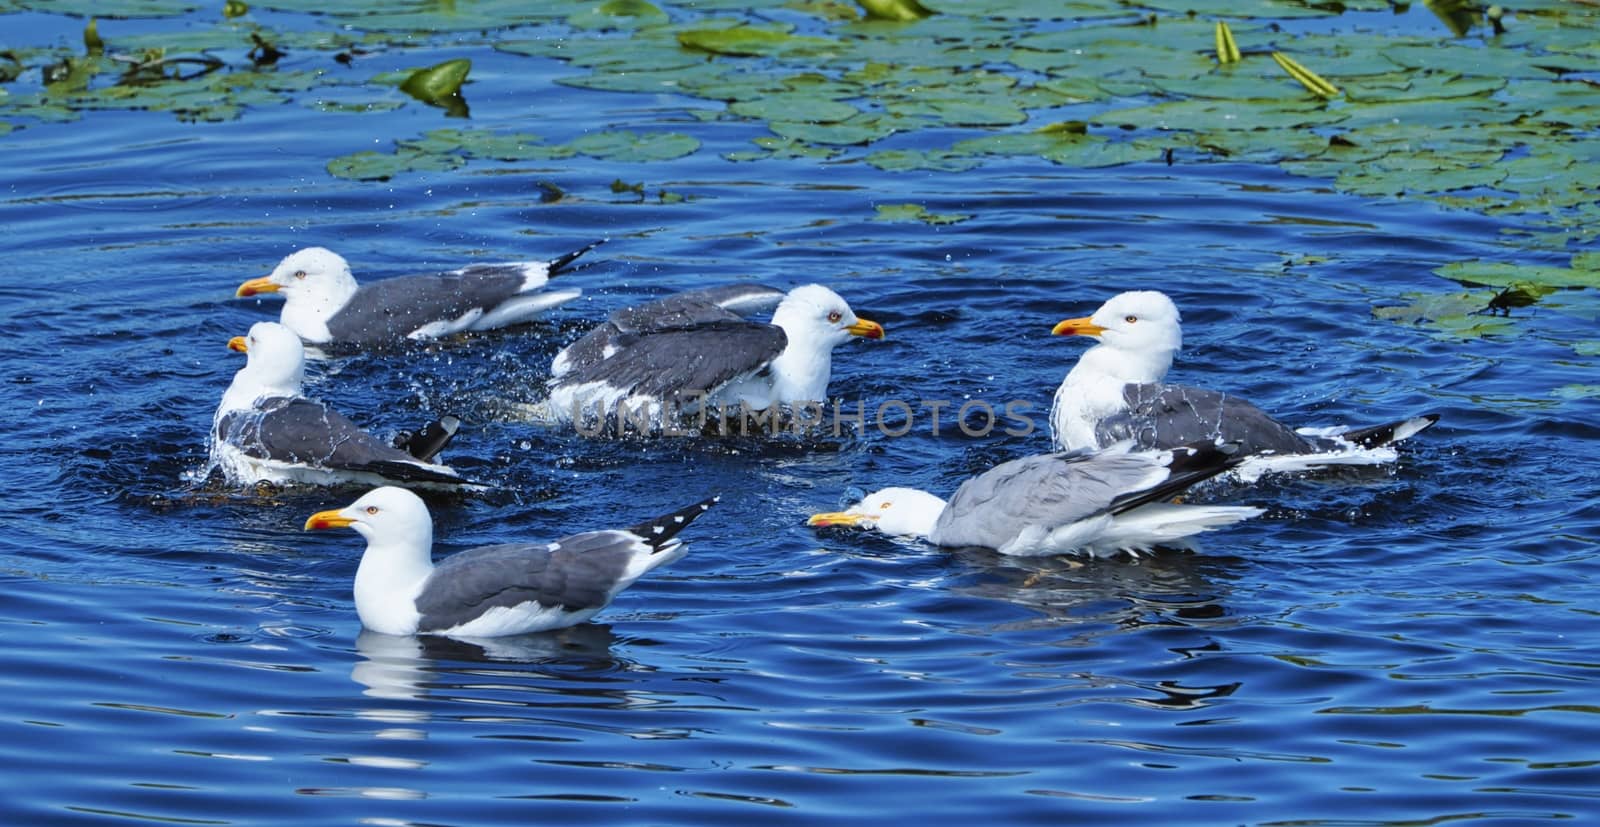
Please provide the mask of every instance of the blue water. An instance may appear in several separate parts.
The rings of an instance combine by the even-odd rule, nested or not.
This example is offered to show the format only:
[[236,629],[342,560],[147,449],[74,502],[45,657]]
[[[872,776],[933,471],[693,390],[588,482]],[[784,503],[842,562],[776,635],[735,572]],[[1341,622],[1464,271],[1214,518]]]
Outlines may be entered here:
[[[183,123],[166,113],[96,112],[69,124],[30,123],[5,137],[0,183],[0,356],[5,380],[0,549],[0,822],[7,824],[232,824],[837,823],[910,816],[946,823],[1510,824],[1600,817],[1600,626],[1593,597],[1600,572],[1600,411],[1593,400],[1595,300],[1566,292],[1516,313],[1506,333],[1469,340],[1373,318],[1407,292],[1453,290],[1432,269],[1475,257],[1541,262],[1506,246],[1500,221],[1411,201],[1367,202],[1261,166],[1214,163],[1076,170],[1028,159],[997,160],[969,173],[884,173],[857,161],[728,163],[762,127],[690,116],[703,102],[558,87],[565,64],[440,43],[374,59],[373,70],[471,56],[470,123],[418,104],[364,115],[326,114],[299,100],[222,123]],[[1444,418],[1388,468],[1209,490],[1204,498],[1267,506],[1267,516],[1208,536],[1200,549],[1132,561],[1019,560],[805,528],[804,516],[891,481],[948,492],[969,472],[1047,446],[1047,435],[967,437],[951,426],[819,440],[588,440],[518,418],[519,404],[537,400],[552,354],[612,308],[665,291],[736,279],[831,285],[890,336],[838,349],[832,391],[842,400],[1022,400],[1041,412],[1084,343],[1050,338],[1051,325],[1127,288],[1163,288],[1184,310],[1187,345],[1174,376],[1234,391],[1297,424],[1370,423],[1434,410]],[[199,479],[212,409],[240,360],[224,345],[278,305],[231,299],[233,288],[301,245],[333,246],[367,279],[479,260],[552,257],[598,237],[612,240],[570,281],[587,295],[530,328],[314,366],[312,392],[384,434],[454,410],[469,423],[446,456],[457,469],[495,485],[484,495],[431,498],[442,551],[631,523],[719,491],[725,501],[690,530],[690,556],[627,591],[593,624],[492,646],[361,634],[349,596],[360,538],[299,530],[308,513],[352,501],[359,490],[239,491]],[[701,151],[672,163],[475,164],[373,184],[335,180],[323,170],[329,157],[457,125],[537,132],[556,142],[598,129],[673,129],[702,139]],[[0,14],[33,44],[73,40],[81,19]],[[948,226],[875,221],[875,205],[912,202],[973,218]],[[651,198],[612,192],[615,179],[646,183]],[[567,193],[547,203],[540,181]]]

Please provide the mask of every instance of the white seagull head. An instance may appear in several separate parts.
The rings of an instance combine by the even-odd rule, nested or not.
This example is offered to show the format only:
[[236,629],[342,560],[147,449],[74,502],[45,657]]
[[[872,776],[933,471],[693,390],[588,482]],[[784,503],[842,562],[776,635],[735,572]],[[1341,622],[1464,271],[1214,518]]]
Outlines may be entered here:
[[787,338],[787,346],[772,363],[774,378],[773,401],[784,402],[825,399],[831,372],[832,349],[854,336],[875,339],[884,338],[884,328],[876,322],[858,317],[838,294],[822,285],[810,284],[791,289],[783,298],[774,312],[771,322],[783,330]]
[[940,515],[946,507],[946,502],[935,495],[916,489],[900,487],[890,487],[873,492],[844,511],[813,514],[807,521],[811,526],[846,526],[865,529],[874,529],[888,535],[926,538],[931,534]]
[[304,340],[324,343],[331,338],[326,322],[344,306],[357,291],[358,285],[345,258],[325,248],[311,246],[286,256],[269,275],[244,282],[236,289],[236,297],[246,297],[266,293],[281,293],[286,301],[280,319]]
[[1061,321],[1052,330],[1053,335],[1083,335],[1098,339],[1100,344],[1083,355],[1079,364],[1092,363],[1096,372],[1124,383],[1153,383],[1163,379],[1182,343],[1181,318],[1178,309],[1165,294],[1155,291],[1133,291],[1120,294],[1105,302],[1092,316]]
[[854,336],[876,339],[884,338],[884,330],[878,323],[857,317],[843,298],[832,290],[819,284],[809,284],[789,290],[774,312],[771,322],[784,330],[790,341],[812,342],[823,348],[830,349]]
[[345,508],[323,511],[310,516],[304,525],[305,530],[320,530],[351,527],[368,541],[368,551],[413,550],[420,546],[425,552],[431,549],[433,526],[429,510],[419,496],[405,488],[386,486],[372,490]]
[[247,353],[246,365],[238,371],[223,398],[219,412],[249,408],[259,399],[265,396],[294,397],[301,395],[305,366],[304,348],[298,336],[282,325],[272,322],[261,322],[253,324],[247,336],[232,337],[227,344],[230,350]]

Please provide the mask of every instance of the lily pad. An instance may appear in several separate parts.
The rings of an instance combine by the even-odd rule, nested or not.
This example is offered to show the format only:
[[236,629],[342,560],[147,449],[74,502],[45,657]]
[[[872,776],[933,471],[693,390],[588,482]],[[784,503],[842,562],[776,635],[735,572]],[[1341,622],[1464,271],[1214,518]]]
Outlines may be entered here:
[[335,177],[366,181],[387,180],[403,172],[422,171],[444,171],[461,167],[466,161],[461,156],[411,152],[385,153],[364,151],[333,158],[327,165],[328,172]]
[[570,142],[568,146],[575,151],[589,156],[617,162],[645,162],[670,160],[686,156],[699,150],[700,140],[684,134],[667,132],[653,133],[637,133],[629,131],[608,131],[584,135]]
[[463,58],[448,61],[411,73],[400,85],[400,89],[413,97],[428,103],[438,103],[451,96],[458,94],[470,71],[471,61]]
[[944,225],[957,223],[970,219],[972,215],[960,214],[937,214],[928,212],[924,206],[916,204],[894,204],[890,205],[876,205],[876,220],[892,222],[907,222],[918,221],[932,225]]
[[588,9],[569,15],[566,20],[568,25],[578,29],[596,30],[619,29],[628,29],[665,24],[669,21],[668,15],[657,6],[647,0],[607,0]]
[[686,48],[723,55],[742,56],[766,56],[798,51],[828,49],[834,42],[821,38],[794,35],[783,29],[751,26],[737,26],[725,29],[699,29],[684,31],[677,34],[678,41]]
[[1600,287],[1600,272],[1562,267],[1523,265],[1501,262],[1478,261],[1455,262],[1436,269],[1435,273],[1445,278],[1464,283],[1501,287],[1523,284],[1539,287],[1564,288],[1586,287],[1591,288]]
[[924,170],[946,172],[959,172],[975,168],[981,164],[980,160],[973,156],[945,151],[893,150],[886,150],[868,154],[863,160],[874,167],[888,171],[901,171]]

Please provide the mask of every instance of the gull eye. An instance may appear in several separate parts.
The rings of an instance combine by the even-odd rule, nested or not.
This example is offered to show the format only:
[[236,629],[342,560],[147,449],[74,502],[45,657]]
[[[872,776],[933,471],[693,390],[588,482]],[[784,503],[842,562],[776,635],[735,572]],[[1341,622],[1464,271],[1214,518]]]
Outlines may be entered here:
[[376,515],[380,509],[376,506],[368,506],[365,510],[368,515]]
[[1135,323],[1140,319],[1135,315],[1127,315],[1124,319],[1125,322],[1131,324]]
[[880,510],[887,510],[894,504],[890,501],[885,501],[879,505]]
[[829,323],[836,323],[840,321],[842,317],[842,313],[836,310],[829,312],[827,319],[828,318]]
[[296,279],[301,280],[305,279],[307,275],[306,271],[302,270],[298,270],[294,272],[293,277]]

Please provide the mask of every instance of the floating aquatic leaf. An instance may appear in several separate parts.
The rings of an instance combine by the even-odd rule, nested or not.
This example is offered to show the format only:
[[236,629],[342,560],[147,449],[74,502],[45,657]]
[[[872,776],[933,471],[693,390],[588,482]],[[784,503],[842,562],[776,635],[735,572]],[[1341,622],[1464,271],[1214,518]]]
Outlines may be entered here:
[[972,215],[958,214],[936,214],[928,212],[924,206],[916,204],[876,205],[876,220],[894,222],[918,221],[932,225],[943,225],[956,223],[970,219]]
[[223,7],[223,14],[225,18],[231,19],[243,16],[249,12],[249,8],[248,4],[239,0],[226,0]]
[[725,29],[698,29],[679,32],[676,39],[685,47],[715,54],[738,56],[766,56],[793,51],[826,49],[834,45],[832,41],[822,38],[794,35],[783,29],[751,26],[738,26]]
[[414,71],[400,84],[400,89],[415,98],[428,103],[439,103],[450,97],[458,94],[471,69],[470,59],[461,58],[448,61],[427,68]]
[[1480,8],[1473,0],[1424,0],[1424,5],[1438,17],[1456,37],[1464,37],[1479,20]]
[[1273,130],[1332,125],[1348,118],[1348,111],[1332,111],[1319,102],[1297,101],[1231,101],[1181,100],[1151,106],[1109,111],[1092,117],[1095,123],[1116,126],[1191,131],[1248,130]]
[[1310,92],[1323,98],[1335,98],[1340,94],[1339,89],[1315,73],[1307,69],[1292,58],[1280,52],[1273,52],[1272,57],[1286,72]]
[[1217,62],[1223,65],[1240,62],[1241,54],[1231,31],[1226,22],[1218,20],[1215,27],[1215,46]]
[[443,171],[458,168],[466,162],[461,156],[409,152],[389,153],[363,151],[334,158],[327,165],[328,172],[335,177],[364,181],[387,180],[403,172],[420,171]]
[[812,123],[835,123],[849,119],[861,112],[854,106],[840,101],[810,95],[789,93],[775,93],[750,100],[733,103],[728,109],[741,116],[765,120],[779,120]]
[[567,23],[574,28],[596,30],[634,28],[664,24],[669,21],[668,15],[648,0],[608,0],[586,10],[572,14],[567,19]]
[[858,0],[870,19],[903,22],[910,22],[920,20],[935,13],[916,0]]
[[1500,287],[1520,286],[1527,287],[1569,288],[1582,287],[1593,288],[1600,287],[1600,272],[1562,267],[1539,266],[1475,260],[1452,263],[1436,269],[1435,273],[1445,278],[1464,283]]
[[845,151],[839,147],[814,146],[798,141],[770,136],[764,136],[752,140],[763,150],[725,153],[723,157],[731,161],[753,161],[779,159],[812,159],[823,160],[836,157]]
[[1487,335],[1516,332],[1517,321],[1500,316],[1491,316],[1482,312],[1494,294],[1485,291],[1441,294],[1407,293],[1401,297],[1407,304],[1374,308],[1373,316],[1379,319],[1404,324],[1429,328],[1451,338],[1474,339]]
[[679,133],[662,132],[656,133],[636,133],[629,131],[608,131],[581,136],[568,144],[572,150],[593,157],[620,162],[645,162],[670,160],[688,155],[698,150],[700,143],[698,139]]
[[888,171],[928,170],[946,172],[960,172],[980,166],[980,160],[972,156],[937,150],[924,151],[914,150],[886,150],[869,154],[862,159],[874,167]]
[[770,121],[769,128],[775,133],[786,138],[814,144],[835,145],[864,145],[889,136],[910,123],[921,123],[905,119],[899,119],[885,115],[863,113],[842,122],[829,124],[822,124],[781,121]]
[[83,32],[83,40],[87,53],[91,55],[98,55],[104,52],[104,44],[98,32],[97,19],[91,17],[87,23]]

